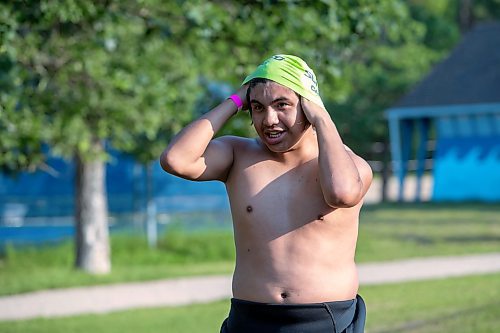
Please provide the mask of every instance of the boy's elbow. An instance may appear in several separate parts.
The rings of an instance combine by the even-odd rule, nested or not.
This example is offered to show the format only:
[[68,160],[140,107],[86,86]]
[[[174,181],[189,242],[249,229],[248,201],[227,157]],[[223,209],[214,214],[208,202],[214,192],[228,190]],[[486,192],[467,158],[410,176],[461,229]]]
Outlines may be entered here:
[[201,174],[199,170],[194,167],[195,163],[196,162],[186,159],[184,154],[179,154],[173,153],[167,149],[162,154],[160,158],[160,164],[163,170],[171,174],[185,179],[194,180],[198,179]]
[[325,201],[330,207],[337,208],[350,208],[355,206],[361,202],[363,196],[362,191],[363,186],[360,180],[357,185],[338,189],[333,189],[324,194]]
[[354,178],[349,181],[340,184],[337,182],[332,182],[326,191],[324,189],[323,191],[326,203],[330,206],[336,208],[348,208],[356,206],[362,201],[370,186],[373,178],[373,173],[369,165],[364,161],[359,168],[359,177]]
[[175,157],[175,155],[170,151],[169,150],[165,150],[162,154],[160,158],[160,164],[163,170],[171,174],[178,174],[180,170],[179,159]]

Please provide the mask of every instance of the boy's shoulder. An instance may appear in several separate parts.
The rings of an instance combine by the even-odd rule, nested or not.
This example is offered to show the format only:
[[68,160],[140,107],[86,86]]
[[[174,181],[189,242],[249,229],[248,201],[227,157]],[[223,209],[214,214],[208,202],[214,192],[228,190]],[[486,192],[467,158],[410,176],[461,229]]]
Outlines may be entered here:
[[261,142],[259,138],[254,138],[235,136],[228,135],[226,136],[222,136],[217,139],[220,140],[231,146],[234,154],[235,161],[239,161],[241,162],[245,161],[249,162],[258,160],[269,159],[269,151],[265,145]]
[[262,146],[260,143],[258,138],[252,138],[237,136],[229,135],[225,135],[227,136],[222,136],[216,139],[228,144],[229,144],[235,149],[238,151],[243,150],[262,150]]

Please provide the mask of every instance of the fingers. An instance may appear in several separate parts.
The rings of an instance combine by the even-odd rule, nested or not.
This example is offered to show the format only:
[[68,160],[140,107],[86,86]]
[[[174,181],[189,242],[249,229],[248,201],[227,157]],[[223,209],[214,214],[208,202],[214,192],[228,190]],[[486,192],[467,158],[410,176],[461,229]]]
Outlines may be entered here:
[[300,100],[300,104],[302,108],[302,112],[303,112],[306,118],[311,125],[315,126],[317,120],[324,117],[330,117],[325,109],[314,102],[310,100],[305,97],[301,96]]
[[310,104],[311,102],[306,98],[302,96],[300,96],[300,103],[302,110],[308,119],[311,112],[311,108]]
[[247,98],[248,84],[244,84],[246,85],[242,85],[238,90],[237,93],[243,103],[242,110],[248,110],[249,107],[248,104]]

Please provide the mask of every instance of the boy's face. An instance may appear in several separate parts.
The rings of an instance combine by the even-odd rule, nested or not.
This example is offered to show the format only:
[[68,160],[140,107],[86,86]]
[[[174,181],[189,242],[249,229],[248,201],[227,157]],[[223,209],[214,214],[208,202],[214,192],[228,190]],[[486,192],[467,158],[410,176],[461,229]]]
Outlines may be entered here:
[[303,135],[309,124],[302,110],[299,96],[292,90],[272,81],[264,83],[260,83],[253,87],[249,96],[250,104],[254,126],[260,138],[272,152],[285,152],[290,150],[299,142]]

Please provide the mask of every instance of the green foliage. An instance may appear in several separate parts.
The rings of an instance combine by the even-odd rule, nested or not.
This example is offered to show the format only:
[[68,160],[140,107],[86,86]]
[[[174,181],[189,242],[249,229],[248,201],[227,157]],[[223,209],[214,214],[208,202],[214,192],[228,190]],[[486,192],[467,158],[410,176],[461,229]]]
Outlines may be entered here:
[[494,20],[500,18],[500,0],[475,0],[473,6],[472,11],[473,9],[473,15],[476,20]]
[[[206,3],[203,11],[197,12],[195,23],[200,30],[199,37],[203,40],[210,40],[210,43],[202,43],[203,48],[199,47],[193,50],[199,59],[205,55],[203,74],[222,80],[237,84],[266,57],[278,53],[289,53],[298,55],[311,64],[316,70],[324,98],[337,101],[344,99],[350,93],[343,72],[369,46],[384,40],[393,42],[410,38],[414,35],[415,24],[412,23],[405,5],[398,1],[353,1],[289,2],[263,1],[247,3],[244,7],[235,3],[219,2]],[[218,57],[206,57],[211,54],[218,54]]]
[[[168,137],[180,129],[190,117],[193,101],[191,96],[196,94],[196,76],[191,65],[192,60],[187,49],[178,44],[176,38],[165,38],[162,32],[155,30],[147,8],[141,8],[134,2],[95,2],[82,1],[47,1],[37,2],[11,1],[2,5],[1,10],[9,13],[2,18],[6,24],[0,57],[4,66],[2,82],[12,82],[0,95],[2,110],[1,126],[10,129],[14,133],[7,143],[2,142],[2,151],[9,151],[18,146],[21,152],[35,150],[18,138],[24,134],[34,142],[49,144],[55,154],[71,158],[75,153],[87,159],[104,158],[100,153],[92,150],[94,140],[105,140],[118,149],[129,151],[142,151],[141,159],[151,160],[154,153],[145,149],[141,138],[151,141],[156,140],[159,132]],[[25,164],[10,162],[16,160],[15,156],[3,157],[7,160],[2,165],[21,167]],[[19,160],[27,159],[36,164],[30,156],[24,157],[19,153]],[[27,124],[26,129],[21,128],[22,120]],[[155,157],[159,154],[158,147],[154,152]]]
[[[102,152],[91,151],[95,140],[105,140],[117,149],[132,153],[145,163],[156,158],[174,133],[199,113],[194,107],[207,90],[207,82],[216,81],[238,86],[246,75],[265,58],[275,53],[291,53],[302,57],[316,70],[322,94],[339,126],[345,131],[346,141],[357,149],[366,150],[365,142],[385,139],[386,131],[381,110],[391,105],[428,71],[433,64],[444,56],[460,37],[457,20],[458,2],[450,0],[436,1],[363,0],[283,1],[266,0],[252,1],[161,1],[157,0],[96,2],[88,0],[33,1],[10,0],[0,4],[0,129],[2,133],[0,165],[7,170],[33,169],[43,162],[42,142],[48,144],[56,154],[71,157],[76,153],[89,159],[103,158]],[[478,0],[473,3],[472,11],[477,20],[500,18],[499,0]],[[250,121],[242,115],[225,128],[242,135],[251,133]]]
[[[26,2],[11,0],[1,5],[3,29],[0,56],[2,67],[2,83],[8,87],[0,92],[1,112],[0,128],[8,129],[9,137],[0,147],[4,157],[0,164],[12,170],[37,165],[43,158],[40,142],[47,143],[55,154],[71,158],[75,153],[86,159],[103,158],[102,152],[93,150],[95,140],[104,140],[117,149],[132,153],[145,163],[157,157],[172,135],[196,115],[194,104],[205,89],[203,82],[222,81],[237,86],[248,73],[267,56],[277,53],[291,53],[303,57],[316,69],[325,100],[338,102],[348,100],[357,84],[350,76],[351,66],[361,66],[367,63],[366,51],[377,44],[398,45],[415,39],[422,27],[411,19],[406,4],[397,0],[357,1],[338,0],[312,2],[292,1],[171,1],[166,3],[156,0],[95,2],[87,0]],[[250,133],[250,122],[245,118],[235,119],[233,127],[240,134]],[[22,129],[20,118],[31,120]]]
[[422,0],[418,1],[412,1],[412,5],[410,7],[411,15],[418,21],[423,23],[426,27],[423,41],[425,45],[433,50],[448,50],[453,47],[460,37],[459,27],[457,21],[458,1],[452,0],[433,1],[431,0]]
[[346,71],[346,76],[350,77],[353,91],[346,100],[338,103],[328,103],[327,108],[331,111],[332,117],[338,126],[346,144],[363,153],[369,152],[372,142],[387,141],[387,122],[383,114],[384,110],[390,107],[422,77],[422,73],[429,72],[431,64],[435,62],[443,56],[443,52],[433,51],[422,45],[415,43],[408,43],[398,46],[392,46],[382,45],[372,48],[370,53],[366,54],[367,59],[363,62],[353,63]]

